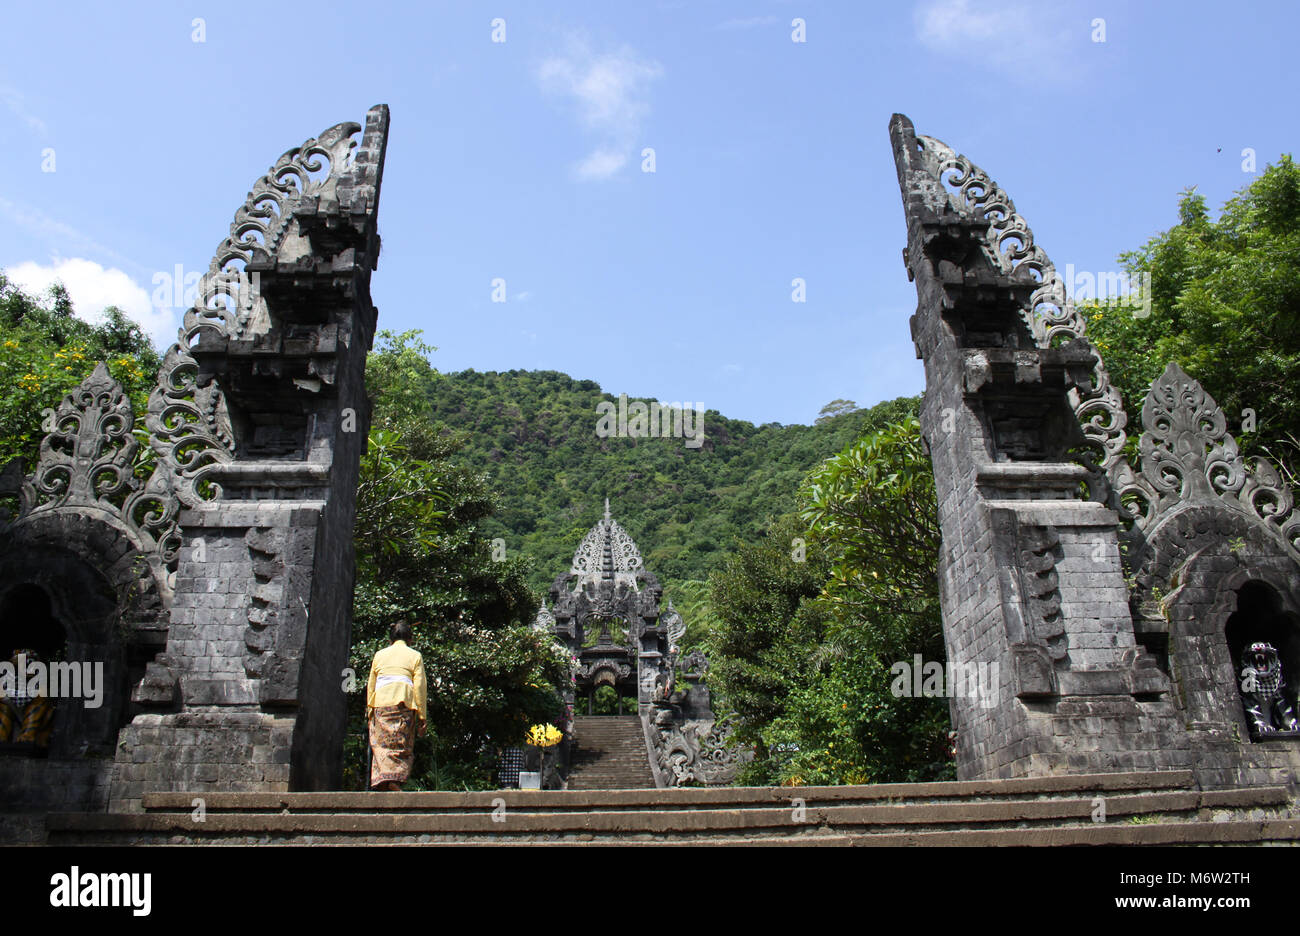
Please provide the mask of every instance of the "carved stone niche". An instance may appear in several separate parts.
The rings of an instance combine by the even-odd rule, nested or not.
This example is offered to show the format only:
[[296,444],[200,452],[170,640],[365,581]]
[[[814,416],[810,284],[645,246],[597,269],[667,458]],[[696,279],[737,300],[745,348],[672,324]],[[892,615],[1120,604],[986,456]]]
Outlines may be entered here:
[[1015,673],[1018,698],[1029,700],[1050,698],[1059,695],[1059,687],[1054,663],[1045,646],[1037,643],[1020,642],[1011,645],[1012,661]]
[[1056,679],[1049,673],[1066,662],[1067,647],[1055,566],[1060,554],[1059,538],[1053,526],[1022,523],[1015,510],[996,506],[989,511],[993,525],[994,547],[998,560],[1003,616],[1022,695],[1039,696],[1056,692]]

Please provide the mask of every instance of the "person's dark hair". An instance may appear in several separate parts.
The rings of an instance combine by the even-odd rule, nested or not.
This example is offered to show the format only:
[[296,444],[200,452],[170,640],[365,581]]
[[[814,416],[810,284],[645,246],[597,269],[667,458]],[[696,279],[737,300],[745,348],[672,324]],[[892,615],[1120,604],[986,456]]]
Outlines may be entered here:
[[400,640],[409,644],[412,635],[410,622],[404,620],[393,623],[390,628],[390,641],[395,642]]

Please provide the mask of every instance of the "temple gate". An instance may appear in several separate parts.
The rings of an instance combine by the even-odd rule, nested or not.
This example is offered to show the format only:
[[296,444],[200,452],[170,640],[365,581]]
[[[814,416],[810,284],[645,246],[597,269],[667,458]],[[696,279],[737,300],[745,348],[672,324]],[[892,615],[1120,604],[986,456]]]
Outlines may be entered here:
[[894,115],[890,127],[909,239],[903,257],[920,299],[910,329],[927,374],[921,426],[933,460],[943,541],[939,572],[948,662],[998,664],[1002,679],[993,700],[952,699],[961,779],[1171,768],[1193,768],[1202,787],[1295,782],[1300,736],[1288,714],[1300,684],[1300,519],[1292,495],[1267,460],[1243,461],[1222,412],[1205,390],[1172,362],[1152,386],[1143,406],[1139,467],[1124,459],[1127,416],[1055,268],[1008,196],[980,168],[936,139],[916,134],[907,117]]

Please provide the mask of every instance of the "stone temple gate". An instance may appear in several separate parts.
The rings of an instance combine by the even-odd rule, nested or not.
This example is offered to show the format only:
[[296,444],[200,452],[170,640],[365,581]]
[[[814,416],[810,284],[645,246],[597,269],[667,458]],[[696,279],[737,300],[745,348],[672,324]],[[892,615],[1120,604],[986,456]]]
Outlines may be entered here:
[[[644,567],[640,551],[628,533],[612,517],[607,499],[604,516],[585,536],[575,552],[570,570],[557,576],[550,589],[552,607],[543,604],[534,626],[552,635],[570,654],[573,682],[565,700],[571,716],[576,704],[602,686],[611,686],[620,695],[634,695],[647,758],[656,787],[727,784],[733,780],[745,756],[730,744],[730,728],[716,721],[703,677],[708,665],[700,651],[682,654],[681,645],[687,626],[670,601],[661,608],[662,588],[656,576]],[[584,743],[580,730],[575,738],[573,717],[564,724],[565,746]]]
[[[148,400],[146,440],[136,440],[132,403],[102,364],[48,414],[37,465],[7,464],[0,475],[0,652],[31,648],[46,659],[103,663],[100,705],[59,698],[48,744],[0,745],[0,812],[139,810],[144,792],[328,790],[340,786],[354,566],[352,539],[358,469],[370,418],[363,373],[377,318],[368,287],[380,250],[377,215],[389,117],[382,105],[287,152],[255,184],[218,249]],[[974,164],[896,115],[890,125],[909,238],[904,258],[920,298],[911,331],[928,378],[921,423],[933,459],[943,539],[939,584],[949,662],[999,665],[994,698],[952,699],[962,779],[1189,768],[1203,788],[1295,781],[1300,741],[1291,712],[1300,683],[1300,518],[1275,466],[1242,460],[1224,414],[1197,383],[1171,363],[1144,400],[1137,466],[1122,456],[1128,430],[1120,399],[1053,266],[1006,194]],[[702,658],[679,655],[684,624],[608,509],[551,588],[552,604],[537,621],[571,650],[576,683],[631,689],[656,786],[729,781],[735,757],[701,690]]]
[[[917,135],[907,117],[894,115],[890,128],[908,231],[904,260],[920,299],[911,332],[927,375],[921,423],[933,461],[943,538],[940,585],[948,662],[999,664],[1000,681],[994,699],[952,699],[961,779],[1168,768],[1192,768],[1201,787],[1295,782],[1300,736],[1285,717],[1268,717],[1279,695],[1293,706],[1300,683],[1300,516],[1276,468],[1264,460],[1244,461],[1213,398],[1173,362],[1153,384],[1143,404],[1138,466],[1123,457],[1127,422],[1120,398],[1055,269],[1005,192],[973,163],[934,138]],[[1259,642],[1277,651],[1272,663],[1249,652]]]
[[7,650],[63,645],[67,659],[104,662],[104,700],[95,708],[59,698],[46,757],[19,749],[0,751],[0,809],[137,809],[143,791],[332,789],[340,785],[345,706],[341,677],[350,644],[355,489],[369,418],[363,370],[377,320],[368,285],[379,254],[377,212],[389,117],[386,106],[376,106],[364,124],[341,123],[284,154],[255,184],[211,261],[147,404],[149,474],[141,477],[131,402],[101,364],[48,418],[35,470],[11,462],[0,475],[0,492],[9,507],[0,530],[0,635]]

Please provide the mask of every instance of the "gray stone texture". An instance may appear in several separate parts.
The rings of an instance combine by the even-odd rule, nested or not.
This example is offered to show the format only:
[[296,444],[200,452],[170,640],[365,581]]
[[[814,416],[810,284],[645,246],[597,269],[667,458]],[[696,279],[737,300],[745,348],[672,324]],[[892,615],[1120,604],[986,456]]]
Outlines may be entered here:
[[[917,136],[907,118],[895,114],[891,130],[908,231],[905,263],[919,295],[911,332],[927,373],[921,425],[933,462],[943,542],[939,573],[948,660],[998,664],[1001,682],[994,700],[954,698],[951,703],[962,780],[1188,767],[1204,787],[1295,782],[1300,739],[1251,742],[1225,629],[1249,583],[1264,584],[1295,631],[1300,583],[1300,522],[1290,515],[1291,497],[1268,464],[1243,466],[1214,401],[1174,365],[1155,383],[1143,411],[1142,470],[1133,470],[1122,457],[1126,420],[1117,394],[1048,258],[1007,196],[979,168],[935,139]],[[1182,484],[1168,480],[1173,465]]]
[[379,254],[377,211],[388,125],[386,106],[369,111],[365,126],[342,123],[284,154],[255,184],[199,285],[199,295],[163,365],[146,419],[158,466],[146,483],[119,469],[134,459],[131,404],[102,366],[64,404],[51,430],[69,440],[42,450],[42,461],[29,477],[19,464],[0,473],[0,495],[13,505],[0,530],[0,593],[32,584],[51,597],[51,613],[68,631],[68,659],[107,660],[109,690],[104,708],[91,711],[74,700],[60,700],[49,758],[4,757],[0,766],[5,781],[0,808],[138,811],[142,794],[152,791],[272,791],[332,789],[340,783],[345,707],[343,680],[351,634],[355,497],[370,415],[363,370],[377,320],[368,285]]

